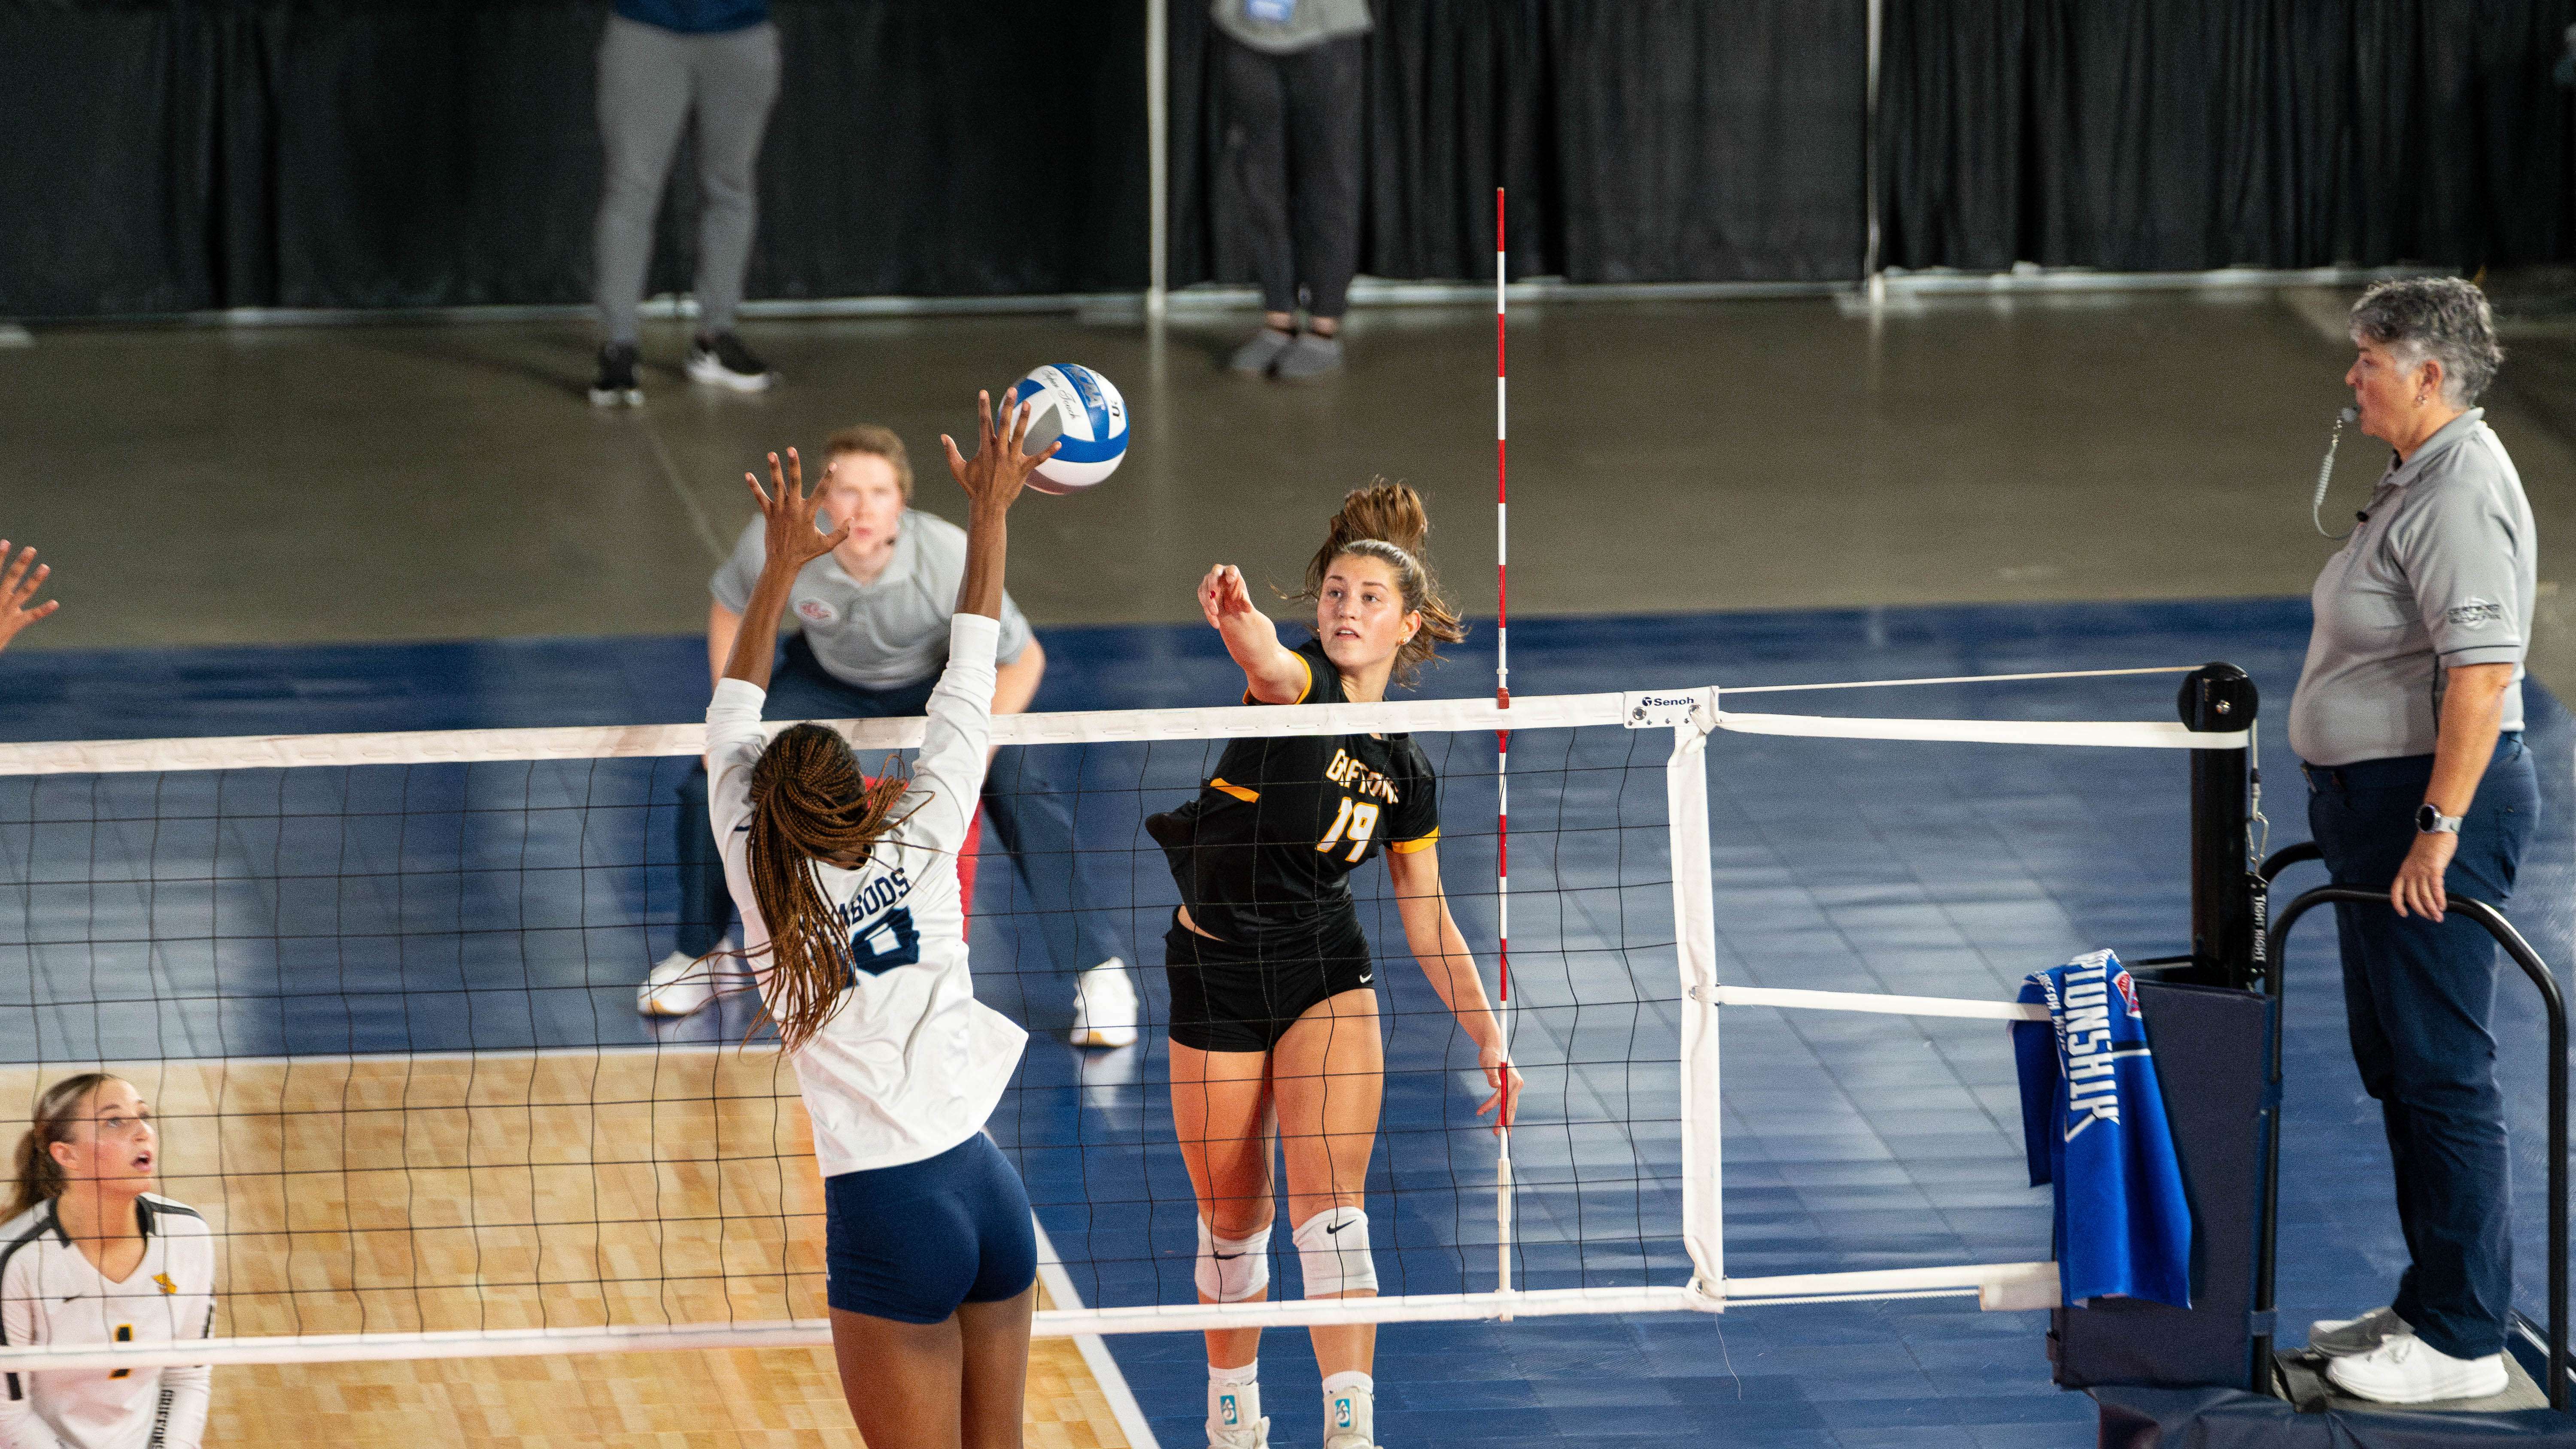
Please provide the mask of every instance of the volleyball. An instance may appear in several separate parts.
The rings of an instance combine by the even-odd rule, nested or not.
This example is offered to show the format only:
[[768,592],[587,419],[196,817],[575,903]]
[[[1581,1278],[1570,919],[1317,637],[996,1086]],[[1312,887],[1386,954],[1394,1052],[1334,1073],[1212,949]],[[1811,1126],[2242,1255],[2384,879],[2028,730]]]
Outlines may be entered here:
[[1003,405],[1007,410],[1028,402],[1033,408],[1024,450],[1033,454],[1060,440],[1060,451],[1037,467],[1028,487],[1059,496],[1082,492],[1109,478],[1123,458],[1128,442],[1128,418],[1121,394],[1105,376],[1078,364],[1048,364],[1035,369],[1012,387]]

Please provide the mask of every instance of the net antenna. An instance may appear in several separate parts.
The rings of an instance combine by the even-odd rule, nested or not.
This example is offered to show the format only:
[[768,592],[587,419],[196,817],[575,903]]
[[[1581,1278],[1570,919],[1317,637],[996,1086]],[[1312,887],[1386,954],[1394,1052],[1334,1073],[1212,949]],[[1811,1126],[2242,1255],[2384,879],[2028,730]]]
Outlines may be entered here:
[[[1512,1191],[1509,1115],[1513,1105],[1508,1095],[1517,1017],[1511,988],[1509,946],[1509,816],[1508,769],[1510,730],[1503,728],[1496,731],[1498,979],[1506,1050],[1500,1087],[1507,1095],[1502,1106],[1496,1169],[1497,1254],[1497,1294],[1511,1291]],[[1508,683],[1507,505],[1506,232],[1504,187],[1495,191],[1495,286],[1497,403],[1496,499],[1497,505],[1497,636],[1496,703],[1498,711],[1507,711],[1512,703]],[[1506,1306],[1501,1318],[1511,1320]]]

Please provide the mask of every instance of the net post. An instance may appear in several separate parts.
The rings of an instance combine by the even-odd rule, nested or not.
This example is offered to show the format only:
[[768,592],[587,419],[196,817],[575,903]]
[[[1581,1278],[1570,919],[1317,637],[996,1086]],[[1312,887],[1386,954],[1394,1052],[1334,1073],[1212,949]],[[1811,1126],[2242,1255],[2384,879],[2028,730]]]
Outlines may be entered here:
[[[2190,751],[2191,975],[2200,982],[2243,989],[2257,986],[2263,972],[2265,950],[2260,923],[2259,882],[2249,828],[2253,822],[2251,749]],[[2187,675],[2178,691],[2177,708],[2183,726],[2194,732],[2252,731],[2260,705],[2254,681],[2235,665],[2215,661]]]
[[1682,994],[1679,1115],[1682,1153],[1683,1239],[1694,1269],[1694,1288],[1702,1297],[1722,1304],[1724,1292],[1722,1177],[1718,993],[1706,749],[1719,717],[1719,690],[1707,689],[1686,718],[1675,722],[1673,747],[1667,763],[1667,805],[1676,949]]
[[[1508,682],[1506,399],[1506,268],[1505,189],[1495,188],[1495,299],[1497,386],[1496,486],[1497,502],[1497,709],[1508,710],[1511,703]],[[1507,1091],[1518,1010],[1510,986],[1509,937],[1508,728],[1497,730],[1497,887],[1498,977],[1505,1051],[1503,1088]],[[1497,1249],[1497,1296],[1512,1292],[1513,1190],[1509,1124],[1499,1128],[1496,1173]],[[1511,1321],[1509,1306],[1502,1311],[1502,1321]]]

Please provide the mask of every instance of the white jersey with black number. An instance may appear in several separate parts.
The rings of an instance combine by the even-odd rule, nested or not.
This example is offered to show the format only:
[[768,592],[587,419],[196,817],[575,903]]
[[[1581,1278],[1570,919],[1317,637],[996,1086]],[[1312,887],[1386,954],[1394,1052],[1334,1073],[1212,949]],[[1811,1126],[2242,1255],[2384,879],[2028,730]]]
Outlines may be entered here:
[[[215,1242],[209,1226],[193,1209],[147,1193],[135,1205],[146,1248],[140,1263],[122,1282],[110,1282],[64,1232],[50,1202],[0,1225],[0,1337],[8,1346],[55,1345],[167,1344],[210,1337],[214,1310]],[[109,1370],[61,1370],[0,1376],[0,1449],[199,1449],[209,1408],[211,1368],[199,1366]]]
[[[922,1161],[958,1146],[983,1128],[1015,1069],[1027,1036],[1024,1030],[975,998],[968,963],[957,860],[974,815],[986,767],[998,624],[988,617],[960,613],[952,619],[948,663],[928,702],[924,739],[895,826],[856,871],[816,862],[815,874],[848,945],[850,977],[823,1028],[792,1058],[813,1127],[818,1166],[825,1177]],[[766,994],[774,962],[749,873],[750,781],[766,741],[760,726],[764,691],[738,679],[718,684],[707,714],[711,820],[755,975]]]

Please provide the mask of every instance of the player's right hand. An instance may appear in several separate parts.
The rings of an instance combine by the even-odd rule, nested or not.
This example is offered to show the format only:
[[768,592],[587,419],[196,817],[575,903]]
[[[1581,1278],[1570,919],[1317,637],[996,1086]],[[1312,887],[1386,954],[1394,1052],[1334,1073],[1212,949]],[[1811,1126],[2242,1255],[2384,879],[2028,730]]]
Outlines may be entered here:
[[1212,568],[1200,584],[1199,597],[1205,618],[1210,625],[1221,630],[1231,621],[1256,615],[1247,586],[1238,568],[1229,564],[1221,564]]
[[38,551],[31,546],[19,551],[13,562],[8,541],[0,538],[0,564],[6,564],[6,571],[0,571],[0,648],[5,648],[9,640],[26,627],[51,615],[59,606],[59,600],[48,600],[40,604],[29,604],[50,573],[50,566],[33,566]]
[[755,498],[764,519],[764,569],[780,569],[791,574],[830,551],[849,536],[846,521],[827,534],[818,532],[814,526],[820,500],[820,488],[811,497],[803,493],[800,460],[795,448],[788,449],[783,474],[779,454],[771,453],[768,458],[773,488],[765,492],[754,475],[746,473],[746,484]]

